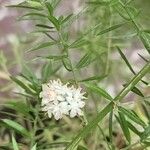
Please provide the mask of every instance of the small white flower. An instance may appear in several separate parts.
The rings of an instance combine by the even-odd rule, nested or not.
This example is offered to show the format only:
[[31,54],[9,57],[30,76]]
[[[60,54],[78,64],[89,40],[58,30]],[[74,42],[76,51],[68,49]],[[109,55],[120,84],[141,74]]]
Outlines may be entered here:
[[83,111],[81,109],[85,106],[85,102],[81,100],[86,99],[84,96],[85,93],[81,93],[82,88],[76,88],[73,86],[69,87],[67,82],[64,86],[60,80],[51,80],[49,83],[45,84],[42,85],[42,90],[39,96],[42,98],[41,105],[42,107],[42,111],[48,112],[47,113],[50,119],[53,115],[56,120],[62,119],[63,115],[68,115],[72,118],[76,116],[80,116],[83,115]]
[[70,114],[71,119],[72,118],[78,115],[81,116],[83,115],[83,113],[81,109],[82,108],[84,107],[85,103],[81,101],[82,102],[74,101],[70,101],[70,111],[71,109]]

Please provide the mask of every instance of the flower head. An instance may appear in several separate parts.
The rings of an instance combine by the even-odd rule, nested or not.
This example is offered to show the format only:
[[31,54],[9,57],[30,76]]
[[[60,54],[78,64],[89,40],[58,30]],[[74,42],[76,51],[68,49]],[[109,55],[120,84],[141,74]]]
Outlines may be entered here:
[[40,96],[42,99],[41,105],[43,111],[47,112],[47,113],[50,119],[53,115],[56,120],[63,118],[63,115],[68,115],[72,118],[76,116],[80,116],[83,115],[83,111],[81,109],[84,107],[85,103],[85,102],[81,100],[86,99],[84,96],[85,93],[81,93],[82,88],[76,88],[73,86],[68,86],[68,83],[63,85],[61,81],[59,80],[51,80],[49,83],[45,84],[42,85],[42,90],[40,94]]

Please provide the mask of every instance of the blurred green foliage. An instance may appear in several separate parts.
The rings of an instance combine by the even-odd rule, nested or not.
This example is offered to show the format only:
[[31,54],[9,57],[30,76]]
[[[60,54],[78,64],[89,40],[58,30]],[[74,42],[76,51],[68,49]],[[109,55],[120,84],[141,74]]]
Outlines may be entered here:
[[[65,2],[58,0],[27,0],[19,4],[8,6],[16,9],[24,9],[24,14],[17,19],[20,21],[31,21],[33,25],[33,30],[24,38],[10,40],[13,45],[15,61],[20,67],[21,73],[16,76],[10,76],[11,80],[15,82],[14,86],[16,89],[16,84],[21,87],[15,100],[9,101],[2,105],[0,115],[3,116],[0,122],[1,127],[0,132],[1,136],[8,135],[12,135],[9,142],[1,146],[1,149],[19,149],[43,150],[49,149],[84,150],[88,149],[92,150],[119,149],[148,149],[150,145],[150,129],[149,120],[150,116],[149,89],[148,90],[150,65],[149,60],[150,47],[149,26],[148,18],[150,2],[147,0],[142,1],[126,0],[114,0],[90,1],[82,2],[79,11],[69,9],[67,14],[57,14],[58,9]],[[41,109],[39,94],[41,90],[41,85],[54,78],[60,78],[64,82],[70,81],[71,84],[75,84],[83,86],[87,93],[88,98],[84,117],[72,119],[65,117],[59,121],[52,119],[48,119]],[[124,48],[129,48],[134,45],[134,41],[138,41],[140,46],[142,44],[147,56],[138,55],[139,59],[144,60],[144,67],[137,73],[130,62],[131,61],[125,53]],[[1,52],[0,58],[3,71],[9,75],[9,69],[6,64],[8,61]],[[111,91],[107,90],[112,84],[117,93],[111,96]],[[136,100],[132,97],[123,102],[131,91],[136,96]],[[19,48],[21,41],[24,46],[23,51]],[[116,83],[121,86],[115,86],[115,81],[120,81]],[[120,58],[114,61],[116,55]],[[130,109],[132,101],[133,107]]]

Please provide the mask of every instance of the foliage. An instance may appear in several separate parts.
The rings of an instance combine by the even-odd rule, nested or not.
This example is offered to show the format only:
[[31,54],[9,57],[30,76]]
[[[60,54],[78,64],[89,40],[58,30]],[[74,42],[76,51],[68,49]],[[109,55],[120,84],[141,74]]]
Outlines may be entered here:
[[[18,18],[19,21],[31,21],[34,25],[31,36],[36,37],[29,48],[25,52],[26,55],[35,54],[33,60],[26,60],[22,67],[22,72],[17,76],[10,76],[11,80],[24,90],[18,93],[19,97],[15,101],[7,102],[0,112],[0,114],[5,114],[3,119],[0,120],[0,134],[3,135],[8,131],[11,136],[11,145],[9,142],[0,146],[1,149],[12,149],[17,150],[25,147],[32,150],[56,149],[75,150],[81,150],[92,149],[90,150],[108,149],[112,150],[117,149],[136,149],[134,148],[145,149],[150,147],[150,109],[149,95],[142,92],[149,87],[150,60],[149,62],[150,44],[149,30],[143,28],[138,19],[140,14],[139,10],[135,8],[135,2],[131,0],[101,0],[87,1],[83,4],[83,8],[76,15],[73,11],[67,14],[56,15],[58,7],[62,5],[63,1],[57,0],[27,0],[17,5],[7,6],[11,8],[23,9],[24,14]],[[41,101],[39,94],[41,91],[41,85],[55,78],[60,78],[64,82],[70,81],[71,84],[80,85],[87,91],[87,96],[85,113],[83,117],[73,119],[65,117],[58,121],[48,118],[41,110]],[[102,83],[111,78],[111,63],[113,63],[111,58],[114,53],[120,54],[120,58],[126,65],[132,75],[125,79],[122,90],[115,96],[111,95],[104,87]],[[128,41],[137,38],[141,41],[148,56],[148,58],[139,55],[139,59],[144,60],[144,65],[138,73],[133,68],[128,58],[124,53],[122,49],[127,46]],[[125,97],[131,92],[138,96],[140,110],[131,109],[124,106]],[[84,21],[83,26],[76,31],[77,36],[72,36],[74,27],[76,21]],[[124,144],[120,148],[117,144],[115,134],[120,135]],[[37,76],[34,69],[37,67],[33,64],[39,65],[40,72]],[[13,115],[7,111],[8,109],[14,112]],[[6,63],[2,54],[0,58]],[[131,102],[126,102],[129,106]],[[3,64],[3,68],[7,69]],[[122,72],[125,70],[122,67]]]

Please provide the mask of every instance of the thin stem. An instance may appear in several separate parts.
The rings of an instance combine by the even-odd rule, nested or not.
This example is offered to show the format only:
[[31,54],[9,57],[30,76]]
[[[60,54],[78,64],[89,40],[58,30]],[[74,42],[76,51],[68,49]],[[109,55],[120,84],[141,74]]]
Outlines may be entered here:
[[138,25],[134,20],[132,16],[130,14],[126,8],[126,7],[122,2],[121,0],[120,3],[127,13],[135,27],[138,32],[140,31],[140,27]]
[[114,101],[119,101],[123,99],[132,89],[142,78],[143,76],[144,78],[144,75],[150,71],[150,62],[148,62],[141,70],[140,72],[139,70],[139,73],[135,75],[132,79],[120,92],[114,99]]
[[111,149],[115,150],[113,149],[115,149],[113,142],[113,110],[112,110],[109,115],[109,136],[111,145]]
[[75,84],[78,85],[78,81],[77,81],[74,68],[71,60],[70,57],[69,53],[68,48],[66,50],[68,58],[71,68],[74,80],[75,80]]
[[110,102],[102,111],[98,113],[97,117],[90,122],[89,121],[88,125],[83,128],[83,130],[81,130],[71,142],[65,149],[66,150],[74,150],[75,148],[79,143],[91,130],[92,129],[97,126],[100,121],[113,109],[113,104],[114,106],[113,102]]
[[[72,141],[66,148],[65,150],[73,150],[78,144],[87,134],[93,127],[94,126],[98,125],[98,124],[108,113],[112,111],[112,109],[116,106],[113,104],[115,104],[114,102],[110,102],[97,116],[93,121],[89,122],[87,126],[82,130],[80,132]],[[146,73],[150,71],[150,62],[148,63],[143,67],[139,73],[135,75],[132,79],[115,98],[114,101],[119,101],[123,99],[130,91],[142,78]]]
[[72,62],[70,58],[70,55],[68,50],[69,50],[67,45],[66,47],[66,42],[64,40],[62,36],[61,30],[60,28],[60,32],[58,34],[61,42],[60,42],[63,48],[67,54],[70,65],[73,76],[76,86],[78,86],[78,82],[76,78],[75,72]]
[[129,11],[124,4],[120,1],[120,3],[125,10],[132,22],[134,26],[137,31],[137,33],[140,39],[144,46],[147,50],[150,55],[150,44],[147,37],[145,36],[147,35],[142,32],[143,31],[142,27],[137,24],[135,20],[132,16]]
[[37,110],[35,114],[36,114],[35,119],[33,123],[33,127],[31,133],[32,131],[31,135],[31,139],[30,146],[33,147],[35,143],[35,136],[37,129],[37,125],[39,117],[39,112],[40,108],[39,104],[36,108],[36,110]]
[[37,125],[38,117],[36,116],[35,120],[34,120],[32,132],[31,137],[31,149],[35,143],[35,136],[37,128]]

